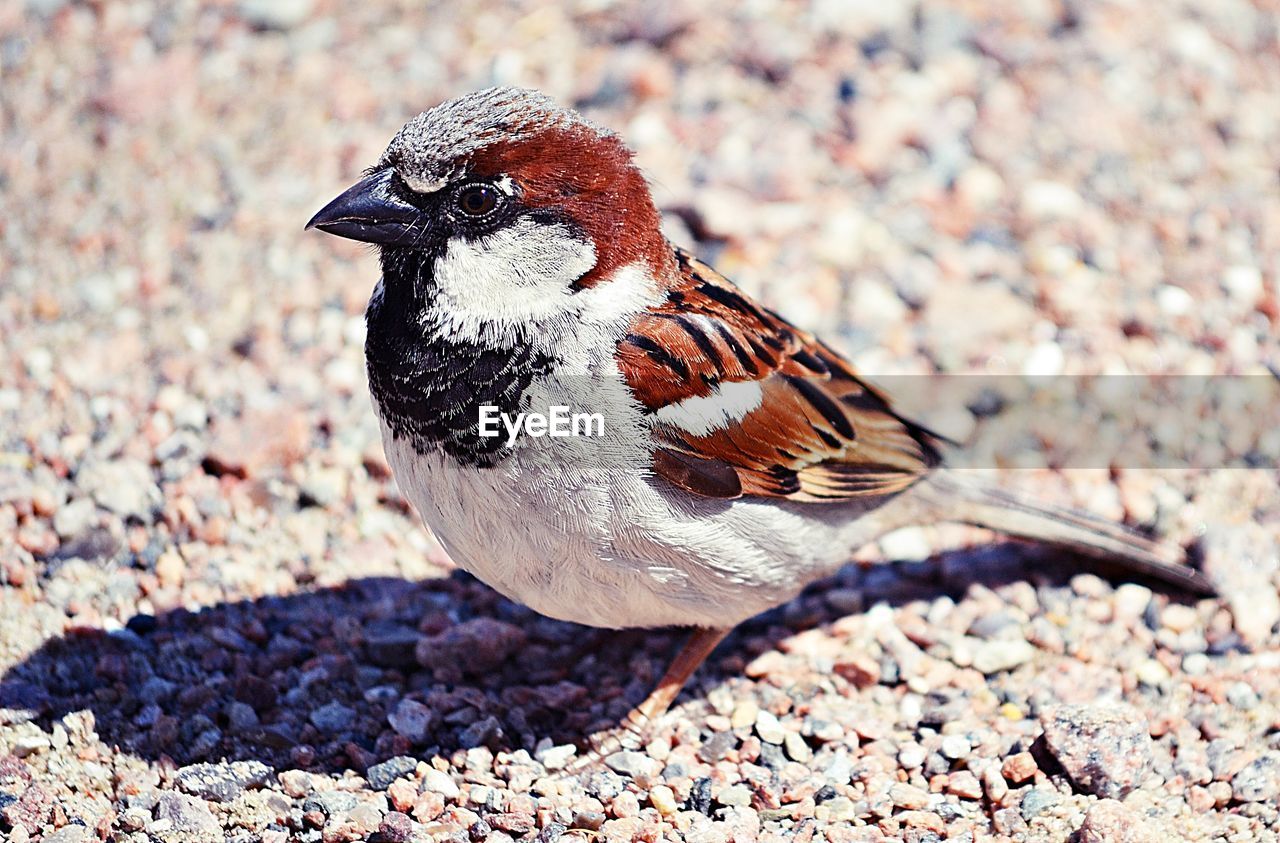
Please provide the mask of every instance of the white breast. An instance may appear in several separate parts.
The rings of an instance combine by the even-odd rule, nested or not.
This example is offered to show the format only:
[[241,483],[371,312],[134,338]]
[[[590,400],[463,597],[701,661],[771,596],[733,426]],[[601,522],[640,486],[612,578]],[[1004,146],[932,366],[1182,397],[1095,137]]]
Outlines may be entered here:
[[870,524],[860,526],[847,507],[825,508],[751,499],[724,502],[694,497],[651,475],[650,418],[641,413],[614,364],[613,350],[633,315],[658,295],[646,273],[628,268],[602,287],[577,293],[571,300],[577,309],[560,327],[552,322],[541,334],[564,363],[550,376],[536,382],[528,393],[532,410],[566,404],[572,411],[604,414],[604,437],[520,438],[513,454],[490,469],[463,465],[441,452],[420,454],[383,424],[384,447],[400,488],[458,565],[504,594],[550,617],[601,627],[647,627],[673,625],[729,626],[792,597],[807,583],[846,561],[852,549],[872,537]]
[[394,439],[384,424],[385,449],[401,488],[457,564],[512,599],[554,618],[608,628],[678,625],[730,626],[790,598],[809,582],[848,560],[851,551],[880,530],[859,523],[844,506],[833,509],[760,500],[718,501],[693,497],[652,476],[645,440],[647,422],[625,394],[616,371],[584,389],[590,381],[579,376],[542,382],[536,400],[588,407],[606,417],[606,438],[521,438],[513,455],[493,468],[470,468],[441,453],[417,454],[406,439]]

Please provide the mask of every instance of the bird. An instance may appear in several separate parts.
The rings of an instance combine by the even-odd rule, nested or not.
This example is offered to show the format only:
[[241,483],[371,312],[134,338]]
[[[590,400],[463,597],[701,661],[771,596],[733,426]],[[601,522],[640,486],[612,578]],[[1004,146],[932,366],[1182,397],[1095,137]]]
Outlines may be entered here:
[[[507,597],[551,618],[607,629],[683,627],[691,634],[651,693],[624,718],[619,734],[643,737],[721,640],[742,621],[781,604],[848,562],[857,549],[900,527],[959,522],[1118,563],[1128,571],[1201,596],[1214,591],[1177,546],[1157,542],[1096,515],[1039,505],[946,466],[949,441],[905,416],[838,351],[765,307],[692,253],[668,241],[647,181],[622,137],[536,90],[498,86],[436,104],[404,124],[365,176],[314,215],[306,227],[374,245],[382,271],[365,311],[368,384],[395,482],[456,564]],[[601,418],[588,435],[547,435],[568,410]],[[530,420],[515,436],[483,424],[487,418]]]

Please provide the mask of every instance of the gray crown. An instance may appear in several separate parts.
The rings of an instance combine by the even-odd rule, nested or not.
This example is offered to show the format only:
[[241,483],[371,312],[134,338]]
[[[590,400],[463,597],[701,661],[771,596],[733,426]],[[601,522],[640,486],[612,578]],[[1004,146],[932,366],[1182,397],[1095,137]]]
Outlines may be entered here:
[[550,128],[586,125],[605,136],[611,133],[589,122],[575,111],[563,107],[550,97],[538,91],[513,87],[496,87],[478,91],[441,103],[410,120],[394,137],[380,159],[378,167],[393,166],[411,188],[423,192],[438,190],[463,172],[469,156],[499,140],[517,140]]

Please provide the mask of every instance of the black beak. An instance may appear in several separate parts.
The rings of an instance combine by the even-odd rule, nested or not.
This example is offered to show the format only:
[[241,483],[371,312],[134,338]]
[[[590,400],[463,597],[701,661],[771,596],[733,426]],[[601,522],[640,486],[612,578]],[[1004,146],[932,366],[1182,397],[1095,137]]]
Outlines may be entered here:
[[328,233],[364,242],[389,245],[413,243],[421,237],[426,222],[422,211],[396,196],[391,186],[395,171],[389,167],[364,178],[321,209],[306,225],[306,229],[318,228]]

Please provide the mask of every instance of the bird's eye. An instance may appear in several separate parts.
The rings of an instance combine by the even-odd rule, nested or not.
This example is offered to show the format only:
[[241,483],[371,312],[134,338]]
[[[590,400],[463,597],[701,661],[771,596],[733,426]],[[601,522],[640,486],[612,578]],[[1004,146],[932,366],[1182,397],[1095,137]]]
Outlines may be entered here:
[[498,206],[503,197],[495,187],[485,184],[474,184],[465,187],[457,194],[456,203],[459,210],[466,216],[473,218],[483,217],[493,212]]

